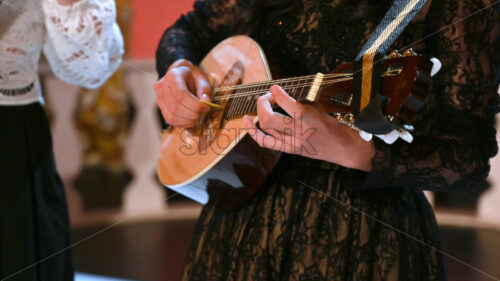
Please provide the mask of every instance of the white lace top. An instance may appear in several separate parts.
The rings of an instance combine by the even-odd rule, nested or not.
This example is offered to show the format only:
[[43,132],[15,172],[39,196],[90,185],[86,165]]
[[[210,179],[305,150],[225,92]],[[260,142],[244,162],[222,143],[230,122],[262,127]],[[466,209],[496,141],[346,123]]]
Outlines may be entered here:
[[96,88],[103,84],[106,80],[120,65],[123,52],[123,39],[118,26],[115,21],[116,13],[114,0],[82,0],[70,6],[62,6],[55,0],[3,0],[0,5],[0,105],[17,105],[26,104],[38,101],[43,102],[38,75],[38,62],[42,49],[55,75],[68,83],[89,88]]

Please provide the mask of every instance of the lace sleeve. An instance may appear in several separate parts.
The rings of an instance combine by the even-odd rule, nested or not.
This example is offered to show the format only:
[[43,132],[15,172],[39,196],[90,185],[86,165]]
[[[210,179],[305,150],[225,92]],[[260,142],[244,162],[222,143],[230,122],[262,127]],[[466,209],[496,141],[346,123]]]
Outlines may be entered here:
[[113,0],[81,0],[70,6],[62,6],[55,0],[43,0],[43,8],[47,33],[44,45],[44,51],[53,71],[57,77],[69,83],[89,88],[96,88],[103,84],[120,65],[123,53],[123,39],[118,26],[115,21],[116,15],[116,8]]
[[194,9],[186,15],[183,15],[173,26],[166,30],[161,39],[156,54],[156,63],[157,71],[160,77],[164,76],[169,65],[177,59],[183,58],[187,59],[196,64],[198,64],[206,53],[218,43],[233,33],[233,28],[236,24],[237,19],[235,15],[241,15],[246,13],[251,7],[250,1],[246,0],[207,0],[203,1],[196,1],[194,5]]
[[495,58],[500,51],[499,45],[500,21],[499,14],[494,7],[490,7],[477,14],[475,12],[491,4],[490,0],[476,1],[460,1],[441,0],[434,1],[426,18],[427,34],[442,30],[428,39],[426,54],[438,57],[443,62],[443,68],[434,79],[433,101],[428,105],[415,124],[417,136],[412,144],[399,141],[390,147],[379,140],[375,140],[376,154],[372,162],[374,169],[365,182],[365,187],[393,186],[405,186],[440,191],[453,191],[475,187],[484,183],[489,171],[489,159],[497,153],[496,134],[494,127],[495,112],[498,104],[499,65]]

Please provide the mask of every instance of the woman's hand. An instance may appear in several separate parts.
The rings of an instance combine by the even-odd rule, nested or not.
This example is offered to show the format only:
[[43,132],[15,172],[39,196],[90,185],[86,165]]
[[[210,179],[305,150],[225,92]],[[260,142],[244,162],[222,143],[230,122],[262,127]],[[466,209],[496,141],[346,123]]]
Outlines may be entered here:
[[[315,107],[298,103],[284,91],[281,87],[274,85],[268,94],[261,96],[257,102],[257,111],[260,129],[256,127],[250,116],[244,116],[245,124],[252,138],[262,147],[335,163],[346,167],[368,171],[372,170],[371,160],[376,152],[372,142],[366,142],[360,137],[358,132],[346,126],[342,125],[334,118]],[[290,115],[285,116],[272,110],[272,105],[276,103]]]
[[205,74],[196,66],[184,59],[180,59],[173,63],[169,68],[166,74],[156,83],[154,87],[157,94],[157,103],[166,122],[176,127],[185,128],[193,127],[202,114],[208,112],[209,107],[199,101],[201,100],[210,101],[212,90]]

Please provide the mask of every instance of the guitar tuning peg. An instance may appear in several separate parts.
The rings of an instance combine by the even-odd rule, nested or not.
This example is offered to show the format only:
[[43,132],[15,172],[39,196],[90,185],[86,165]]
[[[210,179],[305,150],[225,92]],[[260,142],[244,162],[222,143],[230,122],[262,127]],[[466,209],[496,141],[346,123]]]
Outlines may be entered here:
[[406,57],[412,56],[416,56],[418,54],[411,48],[406,49],[403,53],[403,56]]
[[394,50],[390,52],[388,56],[388,58],[397,58],[403,56],[396,50]]

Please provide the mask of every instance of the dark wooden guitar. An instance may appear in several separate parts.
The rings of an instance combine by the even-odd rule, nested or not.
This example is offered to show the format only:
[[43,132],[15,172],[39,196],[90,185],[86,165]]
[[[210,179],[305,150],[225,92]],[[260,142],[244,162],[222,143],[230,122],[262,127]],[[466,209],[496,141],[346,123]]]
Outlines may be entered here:
[[[158,164],[158,174],[161,182],[166,186],[202,204],[214,199],[221,208],[230,209],[238,206],[253,194],[261,185],[278,160],[281,153],[260,148],[247,134],[242,118],[244,114],[255,115],[257,98],[266,93],[271,85],[278,84],[298,101],[318,106],[327,112],[336,115],[343,123],[350,123],[352,119],[352,63],[345,63],[331,73],[276,80],[272,80],[268,65],[261,49],[256,42],[246,36],[234,36],[220,43],[205,57],[200,66],[209,78],[214,90],[213,102],[211,111],[201,118],[195,128],[185,129],[171,127],[163,133],[161,148]],[[403,55],[393,54],[384,60],[385,69],[383,74],[380,92],[388,98],[383,112],[386,118],[401,125],[410,124],[415,113],[423,104],[431,84],[430,76],[433,65],[431,61],[408,50]]]

